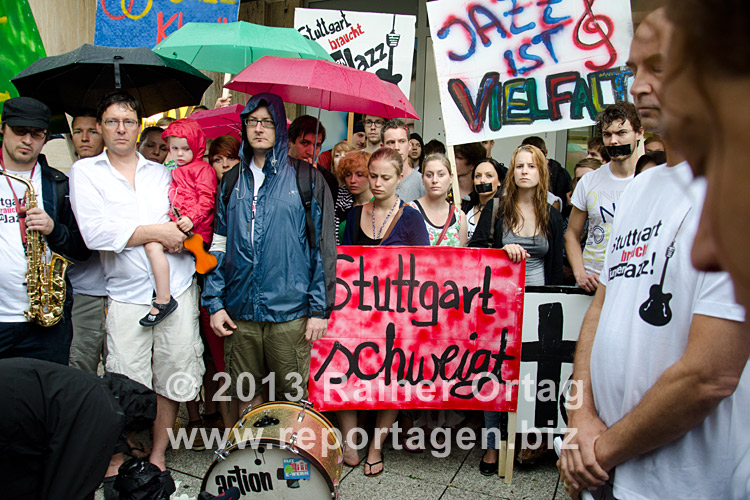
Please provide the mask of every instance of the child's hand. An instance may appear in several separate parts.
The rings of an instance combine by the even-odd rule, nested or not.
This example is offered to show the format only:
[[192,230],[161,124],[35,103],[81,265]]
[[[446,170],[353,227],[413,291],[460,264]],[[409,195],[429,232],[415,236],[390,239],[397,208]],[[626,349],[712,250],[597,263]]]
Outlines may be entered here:
[[190,218],[185,216],[181,216],[177,221],[177,226],[181,231],[186,232],[190,231],[194,227],[193,223]]
[[217,98],[214,108],[218,108],[230,106],[231,104],[231,95],[227,95],[226,97],[221,97]]

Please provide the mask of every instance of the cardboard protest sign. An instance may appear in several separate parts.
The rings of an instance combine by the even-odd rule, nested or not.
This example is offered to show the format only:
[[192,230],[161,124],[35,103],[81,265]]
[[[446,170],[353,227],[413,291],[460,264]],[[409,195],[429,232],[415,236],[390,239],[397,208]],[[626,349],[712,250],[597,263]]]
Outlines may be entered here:
[[436,62],[442,111],[448,145],[518,136],[591,125],[596,116],[607,105],[627,99],[627,79],[632,73],[624,66],[633,34],[630,0],[545,0],[525,3],[517,0],[443,0],[426,3]]
[[97,6],[94,44],[115,47],[154,47],[170,34],[189,22],[210,22],[219,23],[236,22],[238,18],[240,0],[202,1],[145,0],[98,0]]
[[416,16],[334,10],[296,8],[294,26],[303,36],[320,44],[331,56],[338,63],[377,74],[383,80],[398,85],[408,98],[410,89],[414,48],[415,28]]
[[575,349],[583,319],[593,297],[576,287],[528,287],[524,301],[522,357],[516,431],[520,433],[536,432],[541,429],[544,433],[562,434],[566,426],[562,402],[572,373]]
[[519,373],[523,300],[524,264],[512,264],[502,250],[440,247],[338,247],[336,306],[329,322],[327,336],[313,344],[308,393],[318,410],[387,408],[441,408],[515,411],[518,393],[517,379]]

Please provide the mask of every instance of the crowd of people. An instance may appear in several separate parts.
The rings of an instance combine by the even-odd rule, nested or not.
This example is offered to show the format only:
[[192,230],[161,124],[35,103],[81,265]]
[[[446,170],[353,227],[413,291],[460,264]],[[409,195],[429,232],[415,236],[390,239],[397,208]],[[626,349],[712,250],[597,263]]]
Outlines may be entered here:
[[[572,285],[594,294],[577,342],[573,376],[581,407],[568,410],[568,434],[558,464],[565,489],[575,499],[585,489],[598,489],[599,498],[746,498],[750,493],[750,444],[746,430],[750,382],[743,372],[750,354],[744,307],[750,305],[750,270],[743,252],[745,238],[732,221],[750,212],[742,194],[750,179],[734,154],[747,134],[748,74],[747,5],[739,0],[721,0],[726,11],[738,13],[728,20],[704,1],[674,2],[649,14],[636,31],[627,63],[635,77],[630,90],[634,103],[617,102],[601,112],[586,155],[570,172],[550,157],[541,137],[526,137],[507,157],[508,167],[492,157],[493,140],[456,146],[453,164],[438,140],[425,141],[402,120],[366,115],[354,126],[353,137],[320,154],[327,131],[313,116],[301,115],[288,126],[283,101],[274,94],[253,95],[241,114],[241,140],[227,135],[208,141],[198,123],[188,117],[141,130],[141,104],[127,92],[115,91],[102,98],[96,110],[82,110],[70,124],[77,157],[68,177],[48,165],[41,151],[49,137],[50,109],[35,98],[19,97],[5,101],[2,117],[2,169],[32,186],[7,176],[0,180],[4,265],[0,282],[5,298],[0,304],[0,358],[37,358],[95,374],[101,362],[106,372],[122,374],[156,392],[152,447],[127,439],[127,445],[101,451],[108,462],[104,484],[111,483],[128,453],[145,455],[161,471],[167,470],[165,455],[180,403],[188,404],[189,427],[231,428],[246,408],[264,401],[263,380],[272,375],[276,394],[306,399],[312,343],[325,335],[334,304],[337,245],[480,247],[503,249],[512,262],[526,261],[525,285]],[[24,314],[30,308],[29,235],[42,234],[47,258],[54,252],[72,261],[57,322],[42,327]],[[364,475],[377,476],[386,468],[382,451],[387,432],[399,417],[399,410],[378,410],[375,435],[364,458],[346,442],[343,461],[352,467],[364,460]],[[479,468],[487,476],[497,471],[497,443],[490,442]],[[358,423],[357,411],[340,411],[336,416],[344,438]],[[217,404],[216,373],[227,373],[231,403]],[[196,260],[207,251],[217,261],[211,271],[196,274]],[[499,427],[499,413],[485,412],[485,427]],[[199,235],[203,244],[187,253],[183,242]],[[173,384],[175,374],[186,375],[185,383]],[[7,429],[15,410],[2,416]],[[193,449],[205,449],[198,434]],[[203,416],[197,402],[203,389]]]

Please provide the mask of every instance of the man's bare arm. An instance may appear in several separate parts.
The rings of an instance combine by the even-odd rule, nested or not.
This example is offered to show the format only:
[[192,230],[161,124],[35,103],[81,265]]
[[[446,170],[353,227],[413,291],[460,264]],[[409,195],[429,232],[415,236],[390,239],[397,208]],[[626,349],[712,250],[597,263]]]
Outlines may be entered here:
[[691,323],[688,344],[682,357],[663,373],[634,409],[600,436],[595,445],[597,459],[604,469],[608,470],[629,459],[660,447],[682,436],[705,419],[723,399],[733,394],[750,354],[750,337],[746,329],[746,324],[702,315],[694,315]]
[[580,242],[582,232],[588,217],[587,213],[573,206],[570,214],[567,228],[564,237],[566,254],[577,283],[583,289],[590,292],[595,291],[599,285],[598,276],[586,272],[583,261],[583,257]]
[[590,486],[601,484],[609,477],[606,471],[599,466],[594,451],[594,444],[606,427],[597,414],[591,385],[590,368],[591,354],[606,293],[606,286],[601,285],[597,290],[593,300],[584,318],[577,343],[572,380],[574,381],[569,399],[574,407],[568,409],[569,420],[568,425],[570,429],[567,433],[559,464],[566,487],[571,492]]
[[181,250],[186,236],[177,226],[173,221],[161,224],[143,225],[137,227],[131,236],[126,245],[128,247],[143,245],[150,242],[160,242],[168,252],[176,252]]

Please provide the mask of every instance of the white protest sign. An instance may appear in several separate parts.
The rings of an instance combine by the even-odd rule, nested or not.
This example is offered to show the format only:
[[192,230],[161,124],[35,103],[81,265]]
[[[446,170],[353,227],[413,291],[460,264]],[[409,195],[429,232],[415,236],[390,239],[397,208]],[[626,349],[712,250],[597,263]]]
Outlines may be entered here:
[[411,82],[416,16],[334,10],[296,8],[295,13],[295,28],[304,36],[319,43],[331,56],[338,63],[377,74],[382,80],[397,84],[408,99]]
[[517,432],[527,434],[537,432],[561,434],[565,427],[560,400],[565,391],[572,372],[575,349],[583,319],[593,297],[574,287],[532,287],[524,294],[524,305],[521,359],[517,413]]
[[609,104],[627,99],[629,70],[625,66],[633,33],[630,0],[540,0],[529,2],[514,0],[442,0],[426,3],[436,63],[444,124],[448,145],[518,136],[592,125],[597,114]]

